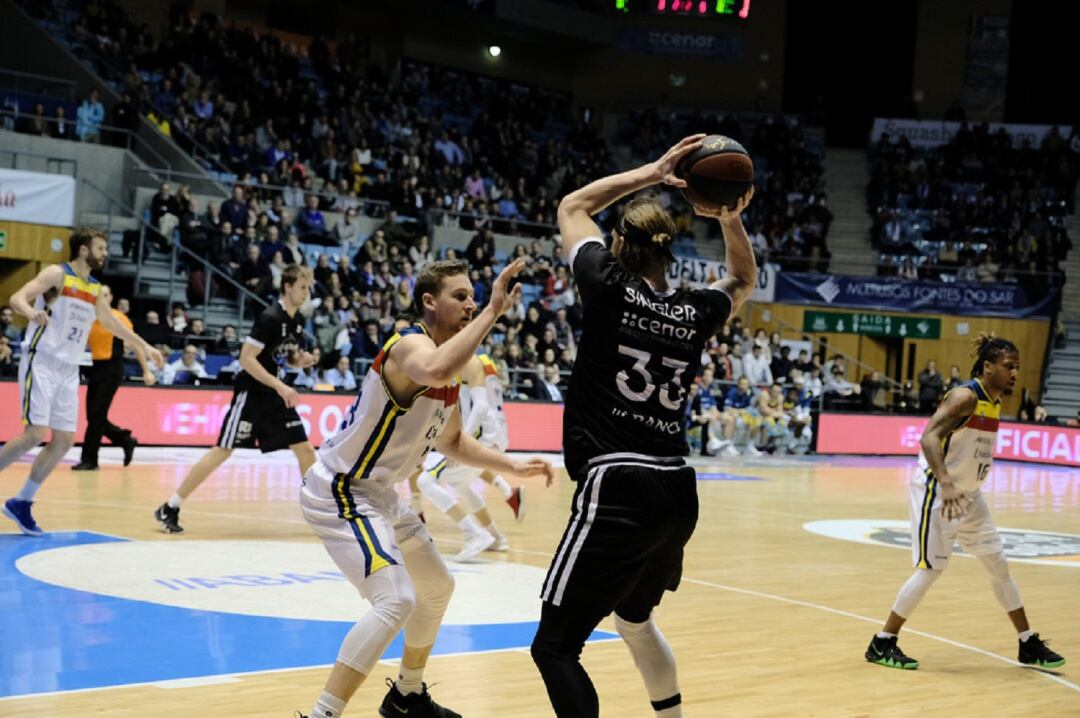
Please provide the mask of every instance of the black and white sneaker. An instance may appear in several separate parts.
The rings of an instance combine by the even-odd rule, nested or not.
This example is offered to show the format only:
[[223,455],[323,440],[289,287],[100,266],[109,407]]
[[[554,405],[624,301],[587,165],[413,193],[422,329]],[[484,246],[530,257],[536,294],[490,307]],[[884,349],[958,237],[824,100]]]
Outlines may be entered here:
[[1036,632],[1025,641],[1019,641],[1019,650],[1018,661],[1023,664],[1046,669],[1058,668],[1066,663],[1066,659],[1049,648]]
[[384,718],[461,718],[460,714],[436,704],[431,698],[427,690],[427,684],[424,684],[420,693],[401,694],[394,683],[389,677],[386,682],[390,688],[379,709],[379,714]]
[[905,655],[897,645],[897,637],[883,638],[875,635],[864,654],[867,661],[881,665],[900,669],[913,670],[918,668],[918,661]]
[[180,509],[171,507],[166,502],[155,510],[154,515],[155,519],[160,523],[163,530],[168,533],[182,533],[184,529],[179,525],[178,521]]

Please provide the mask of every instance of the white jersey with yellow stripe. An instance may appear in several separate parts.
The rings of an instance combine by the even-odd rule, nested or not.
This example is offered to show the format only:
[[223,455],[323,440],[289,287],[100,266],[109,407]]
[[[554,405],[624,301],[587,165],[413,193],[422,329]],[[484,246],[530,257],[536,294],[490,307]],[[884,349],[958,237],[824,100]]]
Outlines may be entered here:
[[[949,433],[942,441],[945,467],[958,490],[968,492],[977,490],[988,475],[993,459],[1000,416],[1001,401],[991,399],[979,380],[974,379],[957,386],[953,391],[963,388],[973,391],[978,399],[973,411],[963,424]],[[921,449],[918,460],[920,471],[918,475],[925,481],[933,480],[932,472]]]
[[64,274],[63,282],[55,298],[46,303],[44,295],[35,300],[35,309],[44,309],[49,315],[48,323],[41,325],[33,321],[29,322],[23,343],[23,353],[32,359],[35,354],[47,355],[52,360],[76,366],[85,352],[90,330],[96,318],[96,303],[101,290],[101,283],[92,277],[81,279],[69,263],[61,265]]
[[384,345],[365,377],[357,399],[347,412],[336,434],[325,442],[319,450],[319,459],[331,470],[356,482],[373,481],[388,487],[406,478],[420,466],[426,454],[434,448],[439,435],[445,427],[458,400],[460,385],[456,383],[445,387],[427,388],[417,393],[407,406],[399,405],[390,394],[381,371],[388,354],[400,339],[411,334],[427,333],[421,324],[416,324],[392,336]]

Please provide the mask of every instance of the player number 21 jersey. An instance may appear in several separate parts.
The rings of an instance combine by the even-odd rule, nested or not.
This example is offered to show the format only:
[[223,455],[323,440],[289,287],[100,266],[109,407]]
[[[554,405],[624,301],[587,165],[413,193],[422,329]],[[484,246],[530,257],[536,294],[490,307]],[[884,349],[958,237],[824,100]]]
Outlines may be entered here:
[[38,297],[35,303],[35,309],[47,309],[50,318],[44,326],[30,320],[24,339],[24,353],[33,352],[67,364],[77,365],[85,351],[90,331],[96,317],[96,304],[101,288],[100,282],[92,277],[83,280],[68,263],[61,265],[64,272],[63,283],[57,295],[50,303],[46,303],[43,297]]

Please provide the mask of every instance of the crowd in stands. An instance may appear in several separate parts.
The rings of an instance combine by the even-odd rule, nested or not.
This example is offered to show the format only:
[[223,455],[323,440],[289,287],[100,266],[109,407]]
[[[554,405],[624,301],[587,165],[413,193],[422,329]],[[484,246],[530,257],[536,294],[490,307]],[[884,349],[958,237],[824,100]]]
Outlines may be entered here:
[[[102,143],[106,112],[97,90],[93,89],[77,104],[47,98],[34,102],[32,106],[20,106],[19,98],[6,96],[0,91],[0,129],[38,136],[95,143]],[[134,118],[133,114],[130,118],[118,118],[122,123]],[[51,105],[51,112],[46,108]]]
[[1064,280],[1062,265],[1073,244],[1068,234],[1080,164],[1080,130],[1074,130],[1067,139],[1055,126],[1036,149],[1026,139],[1018,148],[1004,128],[992,133],[986,123],[973,126],[963,123],[949,142],[931,150],[916,150],[906,137],[883,135],[870,149],[871,176],[867,202],[873,213],[872,238],[880,253],[879,273],[911,279],[935,279],[970,283],[1019,282],[1032,298],[1042,296],[1048,287],[1060,287]]
[[[305,48],[294,47],[271,35],[223,23],[216,15],[172,11],[170,31],[156,44],[147,26],[136,25],[119,5],[108,0],[92,0],[61,28],[75,46],[87,49],[98,70],[124,92],[124,105],[134,104],[211,170],[223,171],[245,183],[281,187],[285,206],[297,212],[304,206],[289,201],[319,192],[319,210],[339,210],[374,199],[408,217],[437,212],[439,222],[460,223],[467,229],[486,224],[503,233],[543,236],[554,222],[555,198],[612,168],[607,147],[591,125],[573,116],[572,98],[561,93],[405,60],[391,78],[359,56],[352,38],[332,48],[318,37]],[[56,8],[26,0],[33,13],[58,21],[67,15]]]

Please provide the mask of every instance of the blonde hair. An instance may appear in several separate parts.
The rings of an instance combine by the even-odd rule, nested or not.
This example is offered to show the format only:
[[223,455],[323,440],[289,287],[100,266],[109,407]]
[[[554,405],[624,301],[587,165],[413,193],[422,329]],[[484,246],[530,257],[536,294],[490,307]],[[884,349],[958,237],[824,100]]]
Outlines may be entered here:
[[463,275],[468,276],[469,266],[464,260],[438,260],[426,264],[417,276],[413,291],[413,304],[415,311],[419,313],[423,311],[423,297],[425,293],[437,296],[442,287],[443,279],[450,276]]
[[624,245],[617,258],[619,262],[628,272],[639,276],[659,262],[665,271],[674,258],[670,248],[677,230],[674,220],[654,196],[647,195],[632,199],[624,208],[623,213],[615,232],[624,239]]

